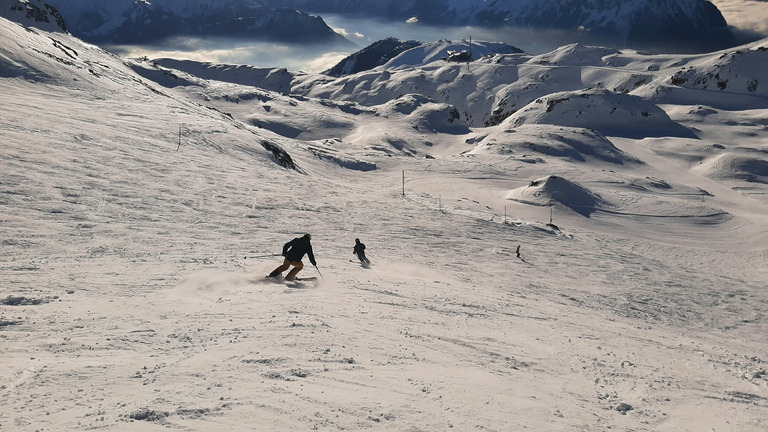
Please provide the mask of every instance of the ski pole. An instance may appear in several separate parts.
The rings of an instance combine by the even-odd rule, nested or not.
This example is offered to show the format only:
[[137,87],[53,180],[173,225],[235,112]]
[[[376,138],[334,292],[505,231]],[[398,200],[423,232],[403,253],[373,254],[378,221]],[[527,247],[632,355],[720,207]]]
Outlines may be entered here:
[[244,259],[251,258],[261,258],[277,256],[282,256],[282,254],[269,254],[267,255],[249,256],[245,256]]
[[324,278],[318,267],[315,264],[314,266],[316,269],[318,273],[321,277],[321,278],[325,279]]

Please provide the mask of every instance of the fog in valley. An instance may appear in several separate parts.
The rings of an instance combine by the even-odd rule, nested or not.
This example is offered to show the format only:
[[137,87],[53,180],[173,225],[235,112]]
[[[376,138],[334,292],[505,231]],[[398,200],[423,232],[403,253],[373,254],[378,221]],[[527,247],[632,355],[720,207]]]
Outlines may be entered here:
[[[353,43],[348,45],[311,45],[268,42],[229,38],[175,37],[155,45],[130,46],[120,45],[106,46],[110,50],[126,57],[173,58],[224,64],[243,64],[261,67],[284,67],[290,70],[302,70],[308,72],[321,72],[333,66],[348,55],[388,36],[404,40],[434,41],[443,39],[456,40],[469,39],[502,42],[515,46],[530,54],[544,53],[566,44],[577,42],[586,44],[610,46],[615,44],[592,37],[586,32],[582,33],[510,27],[492,28],[463,26],[449,27],[437,27],[425,25],[415,20],[397,22],[333,15],[321,15],[328,25]],[[768,3],[754,0],[720,0],[713,2],[720,8],[740,43],[745,43],[768,35]],[[675,52],[674,47],[642,47],[651,51],[664,52]]]
[[[321,72],[331,67],[348,55],[377,41],[389,37],[405,40],[431,41],[445,39],[456,40],[469,39],[504,42],[517,47],[530,54],[544,53],[566,44],[577,42],[587,44],[611,46],[611,42],[598,40],[585,33],[507,27],[501,28],[489,28],[464,26],[448,27],[437,27],[425,25],[415,20],[396,22],[335,15],[321,15],[327,24],[354,44],[346,45],[307,45],[225,38],[175,37],[153,46],[106,46],[109,50],[128,57],[175,58],[225,64],[243,64],[261,67],[284,67],[290,70],[301,70],[309,72]],[[768,35],[768,2],[753,0],[718,0],[713,2],[723,13],[739,43],[746,43]],[[675,52],[674,47],[642,47],[656,52]]]
[[266,42],[229,38],[175,37],[155,45],[130,46],[122,45],[105,45],[108,50],[127,57],[174,58],[224,64],[245,64],[260,67],[284,67],[290,70],[301,70],[309,72],[321,72],[333,66],[348,55],[382,39],[393,37],[403,40],[431,41],[444,39],[455,40],[469,39],[505,42],[532,54],[547,52],[565,44],[582,41],[572,34],[567,32],[510,28],[450,27],[436,27],[424,25],[418,22],[386,22],[379,20],[323,15],[325,23],[354,43],[346,46],[290,44],[277,42]]
[[712,3],[716,5],[723,15],[737,39],[738,43],[745,43],[768,36],[768,2],[764,0],[713,0]]

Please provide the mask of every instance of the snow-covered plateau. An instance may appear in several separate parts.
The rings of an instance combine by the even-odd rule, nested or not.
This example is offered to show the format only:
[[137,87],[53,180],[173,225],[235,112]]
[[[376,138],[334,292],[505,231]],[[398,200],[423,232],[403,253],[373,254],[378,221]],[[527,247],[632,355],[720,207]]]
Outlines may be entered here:
[[[161,59],[127,59],[14,15],[21,23],[0,18],[0,143],[0,430],[7,431],[359,431],[768,431],[768,122],[768,40],[704,55],[668,55],[570,45],[546,54],[493,54],[468,62],[449,62],[434,53],[462,49],[466,41],[440,41],[414,47],[376,67],[338,78],[295,71]],[[317,276],[317,281],[287,282],[263,278],[282,261],[283,243],[310,232],[318,268],[306,264],[299,276]],[[361,267],[352,252],[356,237],[366,244],[372,266]]]

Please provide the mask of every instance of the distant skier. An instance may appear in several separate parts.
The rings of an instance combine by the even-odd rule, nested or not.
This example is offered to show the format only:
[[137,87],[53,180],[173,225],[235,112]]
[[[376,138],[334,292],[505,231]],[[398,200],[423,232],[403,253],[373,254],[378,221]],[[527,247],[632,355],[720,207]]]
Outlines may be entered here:
[[359,239],[355,239],[355,245],[353,250],[353,254],[357,255],[361,263],[365,265],[370,264],[370,262],[365,255],[365,251],[366,247],[363,243],[361,243]]
[[520,258],[520,245],[518,245],[516,249],[516,254],[517,258]]
[[291,266],[295,267],[285,277],[286,280],[294,280],[298,272],[302,270],[303,266],[302,259],[306,253],[310,261],[313,266],[317,266],[310,241],[312,236],[307,233],[301,237],[295,238],[283,246],[282,256],[285,257],[283,264],[271,272],[267,277],[277,277]]

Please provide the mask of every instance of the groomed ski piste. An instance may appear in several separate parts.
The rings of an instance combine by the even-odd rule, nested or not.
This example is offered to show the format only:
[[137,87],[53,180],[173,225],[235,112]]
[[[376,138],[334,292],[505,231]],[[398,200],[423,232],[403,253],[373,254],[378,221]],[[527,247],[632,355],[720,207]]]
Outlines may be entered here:
[[[768,82],[761,81],[768,66],[768,41],[707,55],[671,56],[570,45],[545,56],[500,55],[465,64],[393,65],[337,79],[276,69],[253,71],[251,86],[230,76],[245,69],[220,67],[220,80],[203,79],[155,61],[122,59],[63,33],[26,27],[0,17],[0,92],[3,102],[0,137],[0,431],[322,430],[421,431],[768,431],[768,231]],[[303,289],[259,280],[283,260],[278,255],[284,242],[310,232],[320,275],[307,263],[299,277],[319,277]],[[355,237],[364,241],[373,266],[363,269],[352,253]],[[277,92],[269,86],[278,82],[289,87]]]

